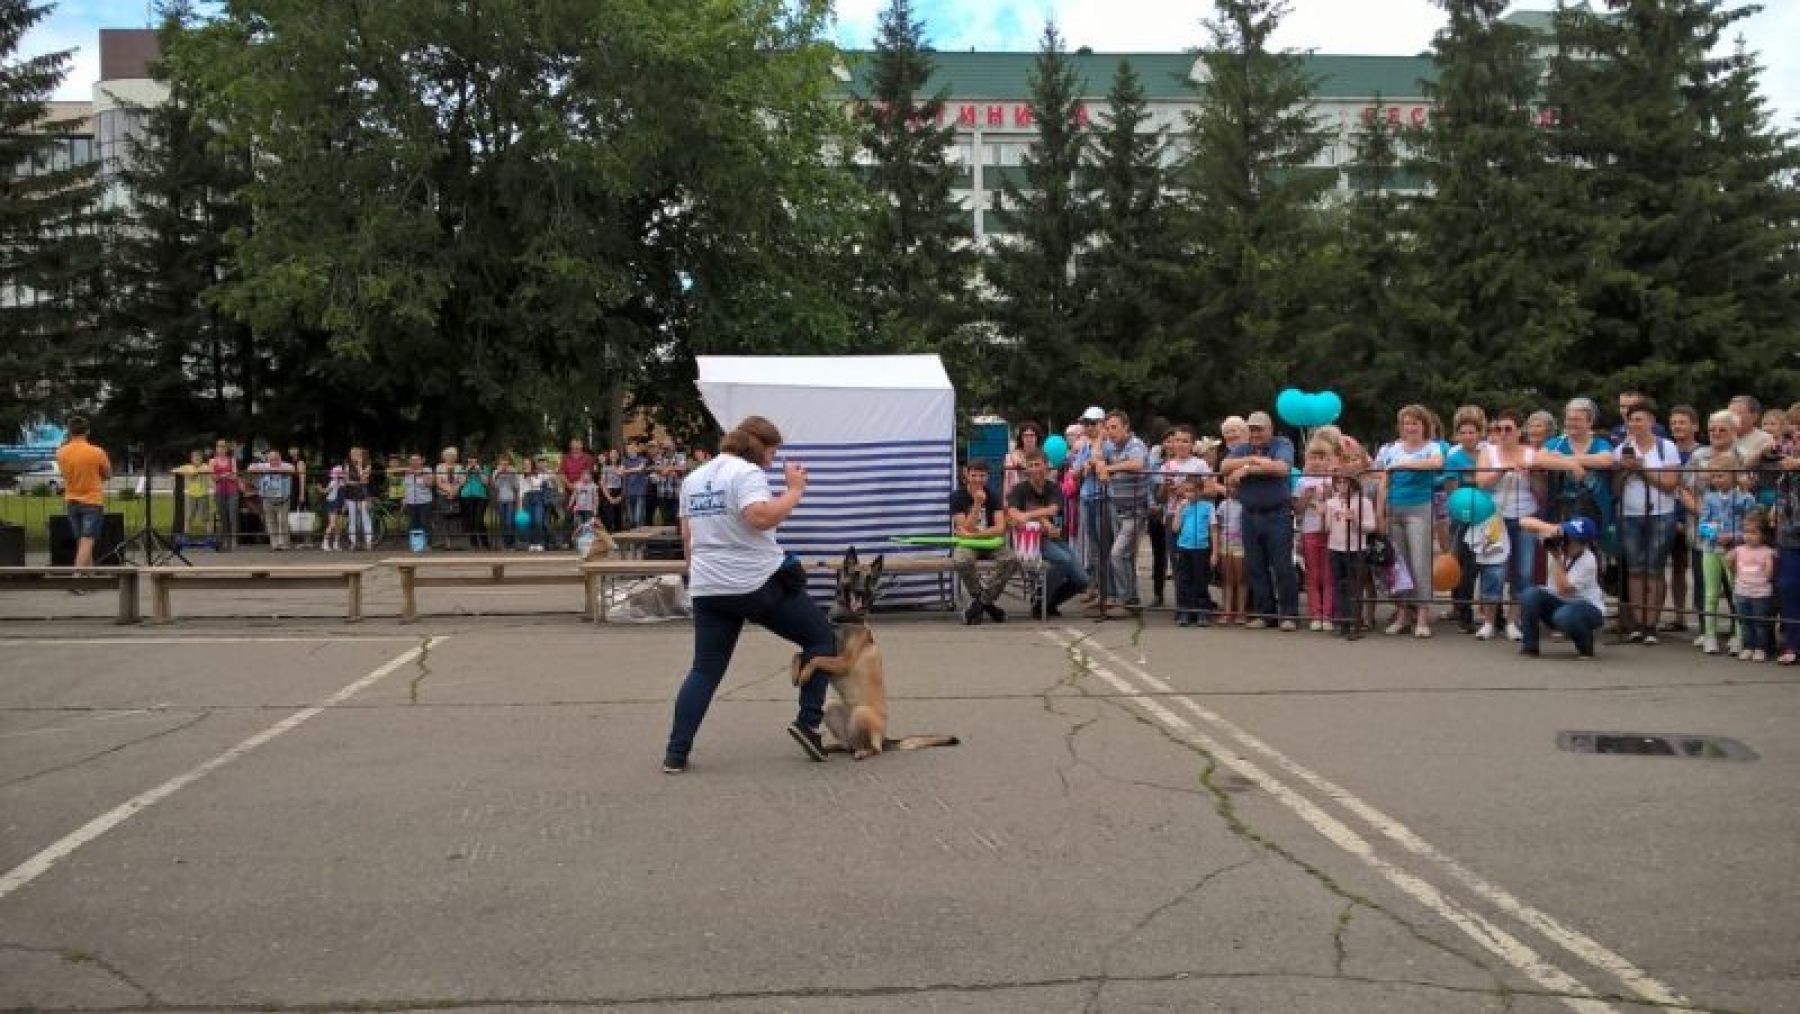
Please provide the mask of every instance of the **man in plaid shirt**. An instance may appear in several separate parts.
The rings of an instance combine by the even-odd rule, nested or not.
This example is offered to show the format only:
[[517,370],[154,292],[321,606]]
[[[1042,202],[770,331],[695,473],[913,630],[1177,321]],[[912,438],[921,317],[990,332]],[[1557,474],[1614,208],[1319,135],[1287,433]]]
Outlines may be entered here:
[[664,440],[653,464],[653,489],[662,525],[678,525],[680,488],[688,470],[688,461],[686,455],[679,451],[672,440]]

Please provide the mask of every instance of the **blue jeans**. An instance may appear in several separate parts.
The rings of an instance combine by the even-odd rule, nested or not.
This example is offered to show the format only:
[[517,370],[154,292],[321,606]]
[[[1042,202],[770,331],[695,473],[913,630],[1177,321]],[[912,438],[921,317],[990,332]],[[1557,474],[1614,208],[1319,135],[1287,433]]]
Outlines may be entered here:
[[542,491],[526,492],[523,503],[530,519],[527,529],[527,545],[543,545],[546,541],[544,500]]
[[103,509],[102,505],[68,502],[65,507],[73,536],[78,540],[91,540],[98,539],[101,533]]
[[632,494],[627,497],[627,528],[633,528],[643,527],[648,524],[649,511],[652,500],[648,493]]
[[1522,603],[1526,592],[1533,586],[1533,573],[1539,536],[1522,528],[1518,519],[1503,519],[1510,545],[1509,569],[1510,573],[1509,585],[1514,603]]
[[1775,614],[1775,599],[1771,597],[1752,598],[1745,596],[1738,598],[1737,606],[1743,617],[1743,648],[1749,650],[1760,650],[1773,653],[1776,649],[1772,619]]
[[1091,583],[1098,592],[1102,601],[1112,601],[1114,589],[1111,574],[1110,557],[1115,531],[1110,507],[1105,500],[1082,500],[1080,504],[1082,537],[1085,541],[1087,567]]
[[1242,517],[1245,564],[1249,577],[1252,612],[1269,621],[1299,618],[1298,579],[1293,560],[1293,516],[1291,508],[1284,506],[1269,510],[1244,509]]
[[1777,593],[1779,598],[1782,621],[1784,650],[1800,654],[1800,548],[1784,547],[1779,549],[1779,559],[1777,575]]
[[1538,650],[1540,625],[1546,622],[1566,635],[1581,654],[1593,654],[1594,635],[1605,623],[1601,612],[1585,600],[1564,600],[1545,586],[1535,586],[1526,591],[1522,601],[1521,618],[1522,647],[1529,652]]
[[[802,663],[816,656],[836,654],[836,634],[824,611],[801,589],[788,589],[779,572],[754,591],[740,595],[697,596],[692,600],[695,643],[693,663],[678,693],[666,753],[667,760],[685,760],[733,653],[745,621],[757,623],[776,635],[801,646]],[[799,690],[798,723],[815,731],[821,724],[829,679],[820,672]]]
[[1041,553],[1046,566],[1045,589],[1047,608],[1055,608],[1068,599],[1084,590],[1088,584],[1088,578],[1078,565],[1073,551],[1063,540],[1046,538],[1041,543]]

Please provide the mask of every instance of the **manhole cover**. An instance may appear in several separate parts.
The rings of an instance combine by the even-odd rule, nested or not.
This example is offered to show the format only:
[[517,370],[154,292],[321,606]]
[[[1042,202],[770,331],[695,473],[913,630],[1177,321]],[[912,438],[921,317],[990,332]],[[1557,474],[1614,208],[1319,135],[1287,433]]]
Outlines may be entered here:
[[1748,746],[1730,738],[1698,734],[1577,731],[1566,731],[1558,733],[1557,744],[1560,749],[1574,753],[1651,756],[1738,761],[1752,761],[1759,758]]

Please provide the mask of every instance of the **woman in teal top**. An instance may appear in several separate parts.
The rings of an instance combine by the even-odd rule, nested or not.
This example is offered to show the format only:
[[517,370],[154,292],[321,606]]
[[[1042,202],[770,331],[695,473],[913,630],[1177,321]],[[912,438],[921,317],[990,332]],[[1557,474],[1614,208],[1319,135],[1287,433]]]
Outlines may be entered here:
[[1603,555],[1616,555],[1617,539],[1611,482],[1614,467],[1613,448],[1609,440],[1593,431],[1599,408],[1590,398],[1575,398],[1568,402],[1564,411],[1564,433],[1546,442],[1544,449],[1580,465],[1582,474],[1566,473],[1554,476],[1551,492],[1552,512],[1557,520],[1588,516],[1598,522],[1601,532],[1600,546]]
[[1400,439],[1382,448],[1374,465],[1385,474],[1381,496],[1390,539],[1396,551],[1405,562],[1413,581],[1413,590],[1399,597],[1410,600],[1412,605],[1399,605],[1387,634],[1401,633],[1410,621],[1416,638],[1430,638],[1434,528],[1433,492],[1444,463],[1442,445],[1431,437],[1431,416],[1422,405],[1406,405],[1396,415]]

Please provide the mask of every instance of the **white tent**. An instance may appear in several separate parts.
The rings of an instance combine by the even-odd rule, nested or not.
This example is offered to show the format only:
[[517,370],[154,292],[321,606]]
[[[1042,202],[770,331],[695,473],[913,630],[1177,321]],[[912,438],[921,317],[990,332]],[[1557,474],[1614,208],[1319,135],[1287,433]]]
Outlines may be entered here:
[[[897,535],[940,535],[948,533],[948,496],[955,484],[955,393],[938,355],[910,356],[760,357],[699,357],[699,390],[716,423],[726,431],[748,415],[762,415],[776,424],[786,441],[770,474],[773,486],[782,488],[781,462],[793,458],[808,467],[809,481],[806,497],[778,533],[783,547],[809,561],[838,558],[853,544],[865,558],[872,553],[942,555],[943,547],[900,546],[887,541]],[[943,582],[927,574],[891,578],[882,592],[883,605],[941,600]],[[827,578],[815,577],[814,593],[830,594]]]

